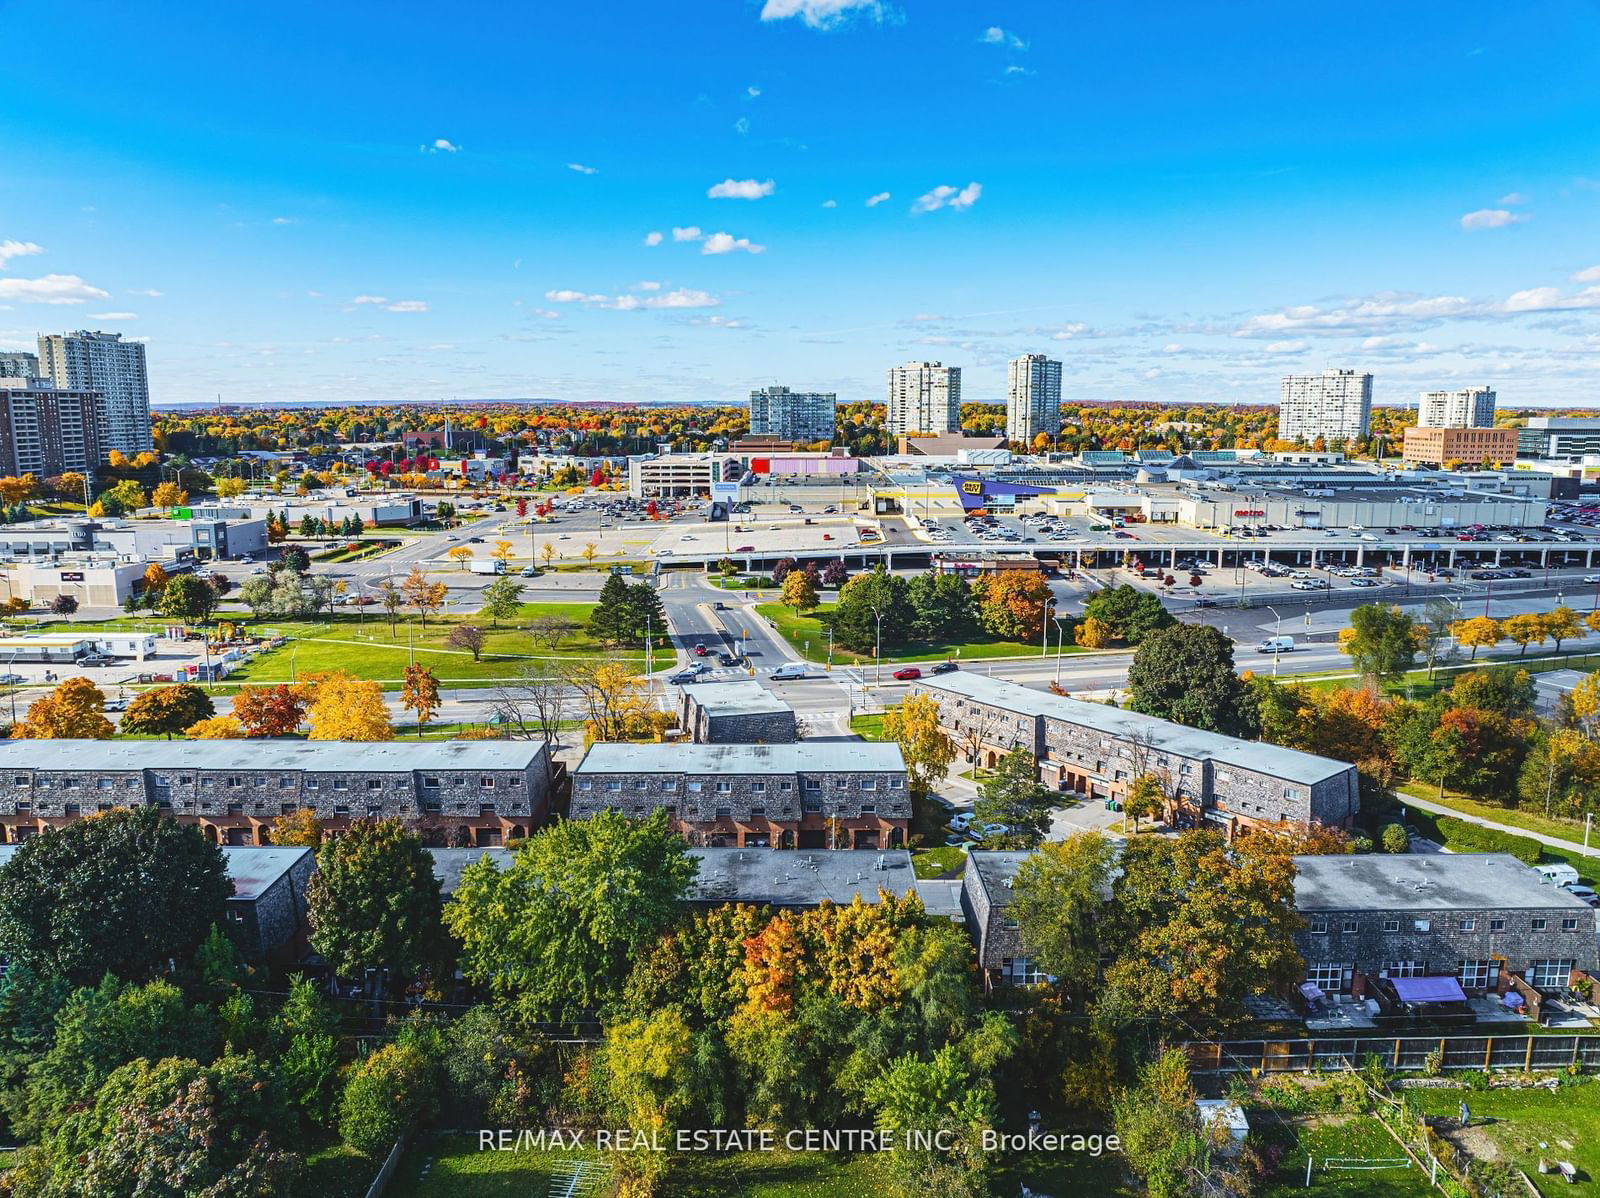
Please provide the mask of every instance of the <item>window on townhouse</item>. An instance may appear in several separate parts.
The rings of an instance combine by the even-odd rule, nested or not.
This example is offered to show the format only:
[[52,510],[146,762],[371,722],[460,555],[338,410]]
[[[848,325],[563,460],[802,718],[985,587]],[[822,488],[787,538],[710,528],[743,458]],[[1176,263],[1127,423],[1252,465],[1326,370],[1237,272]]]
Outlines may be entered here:
[[1383,971],[1389,978],[1413,978],[1423,976],[1426,972],[1426,962],[1422,960],[1408,959],[1387,961],[1383,963]]
[[889,788],[892,790],[899,790],[904,789],[904,779],[890,779]]
[[605,784],[605,789],[609,792],[619,792],[622,788],[622,782],[619,780],[608,780]]
[[1358,932],[1358,921],[1353,919],[1346,919],[1341,922],[1341,932],[1348,934]]
[[586,780],[580,780],[578,784],[578,789],[584,791],[591,791],[593,788],[593,784],[591,780],[584,779]]
[[792,792],[794,787],[793,781],[783,780],[778,783],[780,793],[781,792]]
[[1498,984],[1499,962],[1481,959],[1463,959],[1459,964],[1457,978],[1460,985],[1465,989],[1488,989]]
[[1354,965],[1350,962],[1321,962],[1308,966],[1306,979],[1327,993],[1341,993],[1347,991],[1353,978]]
[[677,791],[677,779],[665,779],[660,783],[660,788],[663,793],[671,794]]
[[285,774],[279,776],[278,784],[280,789],[291,789],[295,783],[292,775]]
[[1398,932],[1400,929],[1400,921],[1397,919],[1387,919],[1383,921],[1382,928],[1383,932]]
[[1501,932],[1505,930],[1506,922],[1503,917],[1491,917],[1489,923],[1489,931],[1494,932]]
[[496,779],[491,776],[482,776],[480,779],[480,787],[483,789],[493,789],[496,785]]
[[715,810],[715,819],[731,819],[731,807],[717,807]]
[[333,788],[336,792],[341,791],[345,791],[349,789],[349,784],[348,779],[342,778],[338,778],[333,781]]
[[1316,917],[1312,917],[1309,922],[1309,931],[1313,934],[1326,934],[1328,931],[1328,922],[1326,918]]
[[863,805],[860,809],[862,815],[874,815],[877,813],[877,809],[876,805]]
[[1528,982],[1537,989],[1546,990],[1565,988],[1576,962],[1571,959],[1544,959],[1530,962]]
[[687,790],[691,792],[700,792],[703,788],[703,783],[699,781],[691,781],[687,783]]
[[805,782],[805,789],[808,791],[817,791],[821,789],[821,780],[809,778]]
[[878,781],[874,778],[868,778],[864,777],[859,780],[859,789],[864,791],[869,790],[876,790]]
[[764,782],[753,782],[751,786],[752,793],[764,793],[766,788]]
[[1050,978],[1029,958],[1024,957],[1003,960],[1003,975],[1006,982],[1014,986],[1026,986],[1046,984]]
[[423,775],[422,784],[425,789],[439,789],[440,785],[440,778],[436,776]]
[[1431,929],[1431,921],[1427,919],[1417,919],[1413,921],[1413,930],[1417,932],[1429,932]]
[[368,779],[366,785],[367,785],[367,789],[372,791],[381,790],[382,786],[382,781],[377,779]]
[[1543,931],[1547,930],[1547,920],[1542,917],[1536,917],[1531,920],[1531,930],[1536,931]]
[[1562,932],[1577,932],[1579,922],[1576,918],[1568,917],[1562,919]]
[[108,778],[100,778],[97,782],[97,789],[105,791],[113,790],[114,785],[114,779]]
[[715,788],[716,793],[722,794],[731,793],[732,787],[731,782],[725,781],[716,781]]
[[1458,931],[1465,932],[1472,932],[1476,930],[1476,918],[1470,917],[1466,917],[1458,920]]

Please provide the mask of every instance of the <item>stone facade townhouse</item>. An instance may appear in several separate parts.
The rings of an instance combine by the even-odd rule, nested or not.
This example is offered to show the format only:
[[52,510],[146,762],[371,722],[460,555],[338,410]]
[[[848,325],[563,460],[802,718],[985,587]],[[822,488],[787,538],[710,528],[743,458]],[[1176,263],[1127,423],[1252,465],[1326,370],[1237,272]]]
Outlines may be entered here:
[[706,847],[833,849],[883,849],[904,847],[912,814],[904,761],[898,746],[885,743],[815,741],[772,745],[650,744],[602,743],[592,745],[573,773],[570,818],[585,818],[609,809],[636,817],[665,807],[676,829],[693,844]]
[[1049,980],[1025,954],[1018,924],[1009,914],[1014,876],[1032,852],[973,850],[967,854],[961,889],[961,906],[968,932],[974,943],[980,973],[986,989],[998,986],[1038,984]]
[[1295,940],[1306,963],[1306,979],[1331,995],[1364,996],[1376,978],[1455,977],[1466,994],[1505,993],[1514,975],[1540,991],[1564,989],[1575,974],[1597,972],[1597,913],[1577,897],[1544,881],[1535,871],[1507,854],[1375,854],[1297,857],[1296,908],[1307,923]]
[[271,961],[287,964],[296,960],[309,932],[307,897],[307,885],[316,868],[316,854],[311,848],[289,847],[223,846],[222,851],[234,893],[226,902],[226,930],[244,958],[254,964]]
[[683,686],[680,725],[695,743],[729,744],[792,743],[798,739],[794,710],[754,679],[737,681],[690,684]]
[[13,843],[46,828],[114,807],[155,805],[181,823],[197,823],[215,843],[234,845],[270,845],[273,820],[302,809],[312,810],[328,831],[337,832],[355,819],[399,817],[433,844],[495,845],[527,835],[546,820],[549,799],[544,744],[527,741],[486,741],[349,743],[255,738],[213,741],[6,740],[0,743],[0,832]]
[[1161,782],[1170,817],[1208,823],[1231,837],[1251,828],[1319,824],[1349,828],[1360,806],[1355,766],[1282,747],[1224,736],[1104,704],[1086,702],[963,671],[914,682],[910,691],[931,697],[939,706],[941,723],[963,757],[988,767],[1013,748],[1023,747],[1037,760],[1041,781],[1059,790],[1095,798],[1121,799],[1137,778],[1150,773]]

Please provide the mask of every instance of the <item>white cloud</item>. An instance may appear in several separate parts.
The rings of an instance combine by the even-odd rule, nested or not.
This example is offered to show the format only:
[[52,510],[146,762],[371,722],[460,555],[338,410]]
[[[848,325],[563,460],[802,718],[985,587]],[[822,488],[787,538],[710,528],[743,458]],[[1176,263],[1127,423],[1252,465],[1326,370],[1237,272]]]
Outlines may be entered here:
[[747,87],[747,94],[752,98],[759,97],[762,93],[760,88],[753,85]]
[[1424,297],[1384,294],[1347,300],[1334,306],[1299,305],[1248,318],[1232,331],[1234,337],[1276,340],[1288,335],[1336,337],[1380,337],[1453,320],[1486,320],[1551,312],[1600,310],[1600,284],[1569,293],[1551,285],[1520,290],[1499,301],[1472,300],[1458,296]]
[[1460,226],[1465,231],[1477,231],[1495,229],[1526,221],[1531,219],[1530,215],[1514,213],[1506,209],[1480,209],[1463,215],[1460,219]]
[[89,318],[94,320],[115,321],[127,321],[139,319],[137,314],[132,312],[118,311],[91,314]]
[[889,200],[892,197],[890,192],[884,191],[871,196],[864,202],[869,209]]
[[837,208],[837,200],[830,199],[822,202],[821,207],[828,209]]
[[350,302],[354,305],[383,305],[388,303],[387,298],[378,296],[364,294],[354,297]]
[[459,152],[462,147],[445,138],[436,138],[432,143],[420,146],[421,151],[427,153],[445,153],[454,154]]
[[1519,192],[1512,192],[1500,198],[1499,203],[1506,206],[1516,206],[1530,202],[1531,197]]
[[660,245],[664,239],[663,234],[659,231],[652,231],[647,233],[643,240],[645,245],[652,247]]
[[1276,341],[1270,343],[1265,347],[1267,352],[1271,353],[1288,354],[1301,353],[1310,347],[1310,342],[1303,339]]
[[696,241],[701,239],[704,235],[702,230],[697,226],[690,226],[686,227],[672,227],[672,237],[675,242]]
[[1035,75],[1037,72],[1031,69],[1015,64],[1012,64],[1005,67],[1003,74],[1007,76],[1018,77]]
[[1179,343],[1169,343],[1163,346],[1163,352],[1168,353],[1177,353],[1182,352],[1183,348]]
[[48,274],[35,279],[9,278],[0,280],[0,303],[9,301],[58,305],[83,303],[92,300],[104,300],[110,298],[109,293],[86,283],[81,277],[74,275]]
[[752,243],[746,238],[735,238],[724,231],[708,235],[704,242],[701,252],[706,255],[719,254],[741,251],[756,254],[764,252],[765,246]]
[[784,20],[798,16],[809,28],[822,30],[836,27],[854,15],[881,22],[887,11],[880,0],[766,0],[759,15],[762,21]]
[[0,269],[5,269],[8,262],[13,258],[35,255],[45,253],[44,247],[32,242],[21,242],[10,239],[0,241]]
[[1003,47],[1014,50],[1025,50],[1029,47],[1026,42],[1014,33],[1009,32],[997,26],[991,26],[986,29],[979,40],[984,44]]
[[1600,264],[1592,267],[1581,270],[1571,276],[1571,281],[1576,282],[1600,282]]
[[748,133],[750,126],[750,122],[748,118],[742,116],[735,121],[734,126],[735,131],[742,136]]
[[649,280],[643,280],[638,282],[634,285],[633,290],[651,292],[659,291],[663,285],[659,281]]
[[598,173],[599,168],[575,162],[570,162],[566,164],[567,169],[585,175],[593,175]]
[[710,187],[707,192],[708,198],[732,198],[754,200],[773,194],[774,189],[774,180],[759,181],[754,179],[744,180],[735,180],[730,177]]
[[161,297],[164,293],[155,289],[130,289],[128,294],[132,295],[148,297]]
[[940,185],[921,196],[914,202],[911,211],[915,213],[931,212],[946,207],[955,210],[970,208],[981,197],[982,185],[976,182],[970,182],[966,187],[958,189],[949,185]]
[[533,309],[534,314],[542,319],[553,320],[557,320],[562,319],[563,314],[555,310],[541,308]]
[[1073,322],[1063,326],[1052,335],[1052,340],[1064,341],[1080,337],[1090,332],[1090,326],[1082,322]]
[[299,223],[297,218],[279,216],[272,218],[271,224],[280,226]]
[[385,306],[386,311],[401,313],[421,313],[429,311],[429,306],[426,301],[416,300],[401,300]]
[[544,298],[557,303],[581,303],[587,306],[623,311],[665,309],[691,309],[715,307],[721,305],[718,298],[702,290],[680,289],[643,296],[628,294],[614,296],[564,289],[547,291]]

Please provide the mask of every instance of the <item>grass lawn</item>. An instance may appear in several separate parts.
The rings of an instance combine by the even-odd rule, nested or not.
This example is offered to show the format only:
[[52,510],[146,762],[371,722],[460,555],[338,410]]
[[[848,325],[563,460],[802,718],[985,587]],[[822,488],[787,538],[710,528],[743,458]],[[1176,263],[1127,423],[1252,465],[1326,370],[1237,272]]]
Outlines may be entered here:
[[[1600,1084],[1591,1082],[1552,1091],[1541,1089],[1497,1089],[1477,1093],[1462,1088],[1409,1090],[1428,1115],[1456,1117],[1459,1103],[1466,1100],[1473,1120],[1464,1133],[1450,1132],[1448,1137],[1477,1157],[1503,1160],[1522,1169],[1543,1194],[1592,1194],[1600,1190]],[[1553,1175],[1541,1177],[1537,1172],[1541,1141],[1547,1145],[1542,1154],[1548,1160],[1560,1159],[1575,1164],[1585,1177],[1583,1183],[1573,1186]]]
[[[1039,645],[1008,641],[982,641],[930,643],[911,643],[894,650],[886,649],[883,661],[888,662],[928,662],[954,658],[963,661],[1005,657],[1029,656],[1039,653]],[[807,660],[820,663],[828,660],[828,629],[823,620],[835,607],[827,603],[803,617],[780,603],[765,603],[757,606],[758,613],[767,618],[792,647]],[[835,644],[834,661],[853,664],[872,662],[871,654],[856,654]],[[1065,646],[1074,653],[1083,651],[1078,646]]]
[[725,590],[736,591],[776,589],[778,585],[772,578],[764,576],[759,577],[736,575],[729,577],[716,576],[711,579],[713,585]]
[[[415,1142],[401,1160],[385,1198],[542,1198],[553,1191],[551,1187],[564,1162],[582,1159],[598,1163],[601,1157],[592,1151],[479,1151],[475,1137],[456,1136],[440,1138],[424,1137]],[[605,1193],[605,1187],[579,1193]]]
[[1566,840],[1581,846],[1583,839],[1583,825],[1580,821],[1549,818],[1517,808],[1509,808],[1472,799],[1447,789],[1444,799],[1438,798],[1438,787],[1420,783],[1408,783],[1399,788],[1401,793],[1424,799],[1462,813],[1490,820],[1505,826]]
[[[1590,671],[1600,668],[1600,654],[1571,654],[1557,658],[1542,660],[1527,660],[1517,657],[1481,657],[1476,661],[1466,661],[1436,668],[1431,680],[1426,669],[1413,670],[1383,683],[1383,690],[1388,696],[1425,700],[1440,691],[1448,688],[1460,674],[1481,668],[1511,666],[1525,669],[1531,674],[1567,669]],[[1360,686],[1363,680],[1354,676],[1343,678],[1323,678],[1329,670],[1318,670],[1297,676],[1293,674],[1280,674],[1280,681],[1289,682],[1298,681],[1300,676],[1320,679],[1306,684],[1310,689],[1319,690]]]
[[[1426,1177],[1416,1166],[1378,1170],[1328,1170],[1323,1165],[1330,1158],[1405,1159],[1405,1152],[1373,1115],[1337,1115],[1315,1116],[1293,1123],[1293,1136],[1268,1115],[1251,1112],[1252,1142],[1282,1146],[1283,1154],[1276,1171],[1262,1192],[1265,1198],[1314,1198],[1323,1194],[1359,1195],[1363,1198],[1410,1198],[1431,1193]],[[1307,1154],[1316,1159],[1310,1188],[1304,1187]]]
[[[520,669],[540,658],[558,662],[602,657],[642,669],[644,659],[642,650],[615,650],[594,641],[583,628],[594,606],[588,603],[531,603],[522,605],[514,618],[495,630],[481,615],[431,617],[424,628],[415,616],[403,616],[392,630],[384,611],[367,608],[362,616],[345,610],[323,621],[250,620],[245,625],[254,632],[280,634],[290,639],[284,647],[262,653],[232,673],[225,684],[288,682],[308,673],[343,669],[357,676],[397,685],[412,657],[432,669],[442,686],[484,685],[516,676]],[[574,628],[555,651],[533,641],[525,625],[546,616],[564,620]],[[72,631],[139,629],[160,634],[167,625],[162,619],[124,617],[112,620],[71,624]],[[483,627],[485,641],[479,662],[467,651],[450,648],[444,643],[451,629],[460,623]]]
[[966,860],[966,852],[959,846],[939,845],[941,846],[913,851],[912,859],[915,875],[919,878],[939,878],[953,875],[963,868]]
[[307,1154],[306,1192],[324,1198],[363,1198],[381,1164],[342,1144],[335,1144]]
[[850,720],[851,731],[866,741],[883,741],[887,739],[883,729],[883,713],[853,715]]
[[766,1153],[744,1153],[722,1156],[687,1154],[674,1157],[674,1172],[663,1190],[664,1198],[868,1198],[883,1191],[876,1159],[828,1154],[782,1151]]

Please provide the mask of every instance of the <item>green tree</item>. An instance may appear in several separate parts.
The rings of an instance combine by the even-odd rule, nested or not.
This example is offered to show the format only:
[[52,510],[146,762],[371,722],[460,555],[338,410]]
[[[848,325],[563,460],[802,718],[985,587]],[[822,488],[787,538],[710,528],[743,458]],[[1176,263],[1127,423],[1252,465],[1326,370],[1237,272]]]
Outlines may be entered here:
[[442,1069],[426,1038],[410,1027],[393,1042],[378,1048],[351,1067],[340,1102],[339,1132],[346,1144],[370,1156],[381,1156],[413,1123],[426,1119],[436,1110],[443,1079]]
[[1126,816],[1132,817],[1136,833],[1142,818],[1160,819],[1166,808],[1166,797],[1160,779],[1151,773],[1144,773],[1134,780],[1123,800],[1123,809]]
[[1380,838],[1380,842],[1383,852],[1393,854],[1409,852],[1409,837],[1404,826],[1399,823],[1388,823],[1383,827]]
[[272,1023],[279,1047],[276,1062],[286,1102],[313,1127],[328,1128],[333,1125],[339,1097],[340,1063],[338,1041],[340,1033],[340,1016],[307,978],[291,977],[289,995]]
[[587,627],[591,637],[604,644],[618,646],[628,643],[632,621],[628,582],[622,575],[614,573],[608,576],[588,621]]
[[483,609],[491,616],[492,626],[497,628],[500,621],[513,619],[520,608],[524,585],[513,575],[499,575],[482,590]]
[[913,613],[912,635],[916,640],[926,642],[961,642],[971,639],[977,628],[977,608],[973,590],[968,580],[955,573],[923,573],[913,577],[908,584],[907,597]]
[[1056,979],[1057,984],[1076,991],[1086,990],[1095,980],[1099,951],[1096,926],[1102,912],[1116,858],[1115,846],[1100,832],[1090,831],[1042,844],[1040,851],[1024,860],[1014,877],[1009,917],[1019,924],[1024,953],[1042,970]]
[[1295,868],[1291,856],[1262,849],[1250,836],[1230,848],[1219,832],[1201,828],[1171,837],[1136,837],[1125,844],[1120,861],[1123,872],[1114,883],[1102,942],[1116,946],[1116,959],[1106,971],[1107,995],[1101,1003],[1140,1016],[1166,1018],[1184,1011],[1213,1016],[1238,1010],[1245,996],[1271,991],[1298,978],[1304,965],[1294,947],[1293,934],[1303,925],[1293,906]]
[[1084,618],[1098,621],[1109,629],[1113,639],[1137,645],[1150,633],[1174,624],[1175,617],[1163,607],[1158,595],[1124,584],[1097,591],[1084,603]]
[[[645,1018],[620,1021],[607,1027],[601,1057],[608,1102],[615,1119],[634,1132],[670,1141],[680,1120],[692,1110],[694,1066],[691,1030],[677,1007],[666,1007]],[[663,1155],[647,1148],[623,1153],[615,1162],[620,1176],[638,1182],[655,1182],[664,1174],[667,1162]]]
[[835,639],[842,647],[857,653],[871,653],[878,643],[880,627],[882,644],[891,645],[903,642],[911,629],[912,611],[907,595],[907,583],[903,577],[888,574],[881,565],[869,572],[857,575],[841,587],[831,621]]
[[[890,1060],[866,1088],[866,1101],[875,1113],[877,1126],[895,1146],[889,1155],[888,1171],[894,1198],[912,1198],[932,1194],[957,1198],[985,1198],[990,1192],[985,1179],[989,1154],[982,1149],[982,1133],[996,1122],[997,1106],[992,1079],[974,1071],[956,1043],[940,1046],[927,1061],[912,1053]],[[915,1148],[912,1132],[929,1134],[941,1147]]]
[[1138,1176],[1151,1198],[1182,1198],[1195,1193],[1195,1178],[1203,1173],[1207,1155],[1195,1102],[1197,1096],[1188,1075],[1187,1059],[1181,1049],[1169,1049],[1141,1069],[1139,1084],[1118,1094],[1112,1104],[1112,1123],[1121,1141],[1124,1159]]
[[1421,638],[1416,623],[1396,605],[1374,603],[1355,608],[1350,616],[1351,626],[1340,633],[1340,647],[1350,657],[1356,673],[1382,680],[1395,678],[1412,668]]
[[626,643],[632,645],[644,645],[647,627],[652,635],[659,638],[667,630],[667,622],[663,605],[658,592],[649,580],[629,584],[626,591],[627,616]]
[[1208,625],[1177,624],[1146,634],[1134,655],[1128,674],[1132,709],[1188,726],[1245,739],[1254,739],[1261,731],[1253,693],[1235,673],[1232,641],[1219,630]]
[[165,971],[170,960],[187,963],[213,926],[225,923],[225,902],[233,893],[220,852],[195,826],[179,826],[152,806],[108,812],[24,841],[0,875],[0,956],[40,977],[61,977],[77,985],[90,984],[108,973],[123,979],[144,979]]
[[1451,706],[1492,711],[1512,719],[1532,718],[1535,709],[1536,689],[1528,671],[1514,666],[1503,666],[1472,670],[1459,676],[1447,692]]
[[218,594],[206,579],[190,574],[179,574],[170,578],[158,601],[158,609],[165,618],[186,622],[209,620],[218,603]]
[[408,831],[399,819],[355,820],[346,832],[325,842],[318,851],[318,867],[307,889],[312,948],[326,959],[340,977],[356,977],[368,968],[387,967],[400,978],[416,978],[440,962],[443,952],[440,885],[433,872],[432,859],[415,833]]
[[1003,837],[1004,844],[1029,845],[1038,843],[1048,830],[1053,799],[1050,791],[1038,782],[1035,758],[1026,748],[1016,747],[1000,758],[991,772],[979,786],[979,794],[974,806],[975,820],[982,824],[1003,824],[1010,830]]
[[120,728],[124,734],[145,735],[163,735],[170,740],[172,736],[183,732],[196,723],[216,714],[212,699],[200,688],[186,683],[146,690],[134,698],[123,715]]
[[671,832],[664,810],[638,822],[609,812],[584,820],[565,821],[532,834],[504,872],[488,859],[468,867],[445,914],[447,926],[462,946],[461,968],[466,977],[538,1019],[567,1017],[594,1010],[618,996],[632,961],[676,919],[697,867],[682,839]]

